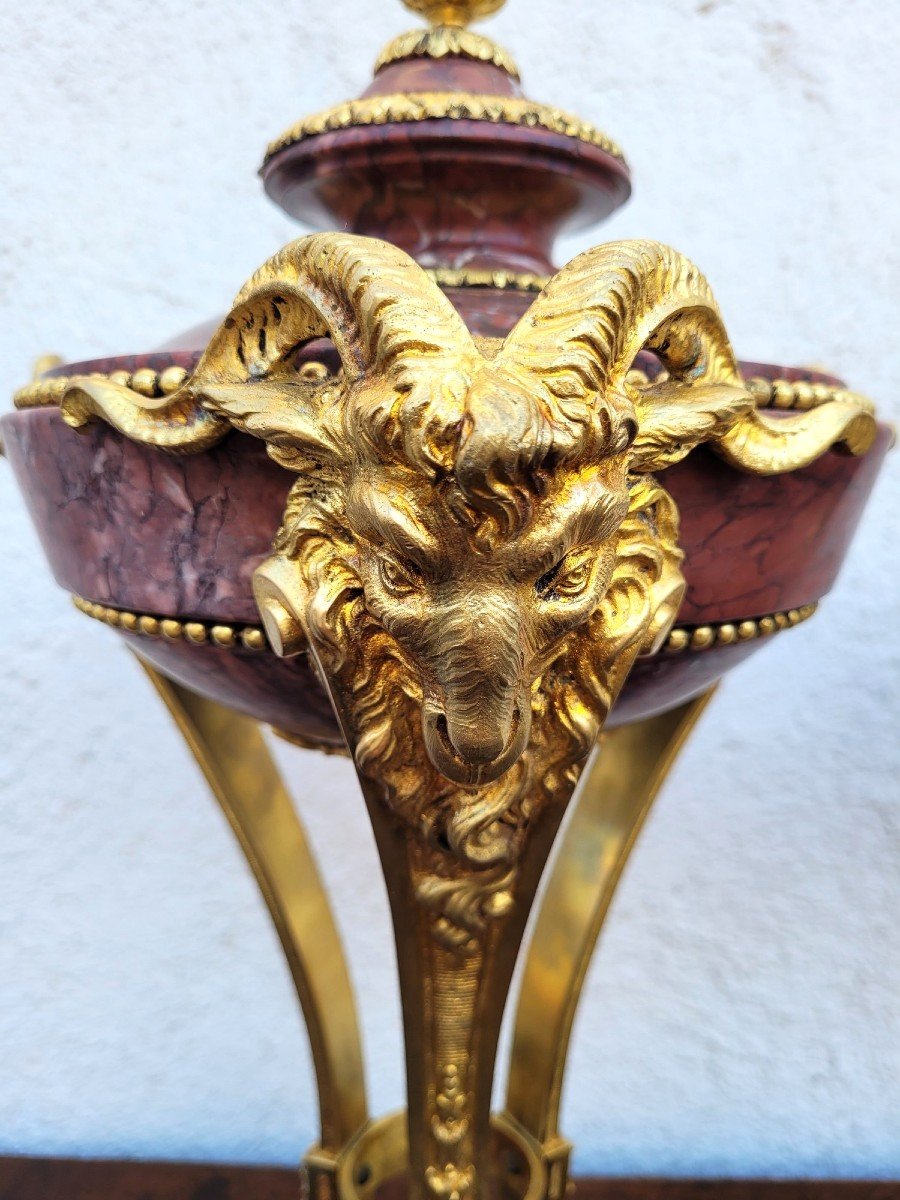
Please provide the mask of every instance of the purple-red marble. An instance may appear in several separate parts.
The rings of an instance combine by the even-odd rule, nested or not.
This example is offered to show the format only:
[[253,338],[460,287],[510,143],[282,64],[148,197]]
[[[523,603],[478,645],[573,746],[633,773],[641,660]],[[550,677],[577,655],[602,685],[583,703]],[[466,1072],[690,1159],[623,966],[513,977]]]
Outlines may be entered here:
[[[259,622],[251,588],[252,572],[270,550],[292,476],[268,457],[261,442],[236,433],[203,454],[176,457],[132,443],[99,422],[75,434],[53,409],[12,413],[1,422],[7,450],[55,576],[63,587],[95,602],[140,613],[239,625]],[[630,191],[629,172],[621,161],[590,143],[540,128],[467,120],[438,119],[352,128],[320,134],[284,148],[263,166],[264,188],[284,209],[315,228],[341,228],[393,241],[426,266],[551,273],[553,242],[560,232],[594,224],[624,202]],[[860,460],[829,452],[804,471],[767,479],[740,474],[701,448],[661,477],[679,506],[688,592],[678,620],[686,625],[749,619],[816,601],[830,589],[889,443],[889,432],[882,428],[876,446]],[[273,654],[122,634],[136,650],[180,682],[304,739],[335,746],[340,740],[326,697],[304,657],[282,661]],[[639,661],[612,715],[615,722],[629,721],[694,696],[764,642],[759,641],[695,653]],[[429,90],[518,95],[518,86],[494,65],[449,57],[392,64],[379,72],[366,95]],[[474,334],[502,337],[527,310],[532,294],[478,286],[448,292]],[[193,366],[218,321],[183,334],[158,353],[69,365],[60,372]],[[745,364],[744,373],[832,381],[816,373]],[[308,346],[300,357],[335,357],[329,343]]]
[[431,92],[458,92],[515,97],[522,95],[521,89],[517,82],[501,68],[490,63],[459,57],[449,56],[442,59],[417,58],[394,62],[383,67],[362,94],[363,97],[404,93]]
[[197,645],[184,641],[169,641],[162,637],[153,638],[118,631],[133,649],[167,676],[231,708],[269,724],[301,740],[336,749],[344,745],[329,699],[305,655],[282,660],[269,651],[250,651],[242,647],[224,648],[209,643]]
[[[15,412],[2,420],[7,451],[58,583],[93,601],[137,611],[228,622],[254,622],[257,616],[250,585],[252,572],[269,550],[292,477],[268,457],[261,441],[236,433],[201,455],[173,456],[131,442],[98,422],[78,434],[65,425],[55,409]],[[830,451],[806,470],[764,479],[735,471],[702,448],[661,477],[679,505],[688,591],[679,619],[688,624],[738,620],[799,606],[817,600],[830,589],[891,437],[885,427],[869,454],[856,460]]]
[[[624,203],[630,193],[630,174],[624,163],[590,143],[541,128],[463,119],[383,123],[322,133],[283,148],[264,163],[261,173],[266,191],[277,204],[312,228],[343,229],[392,241],[428,266],[484,266],[534,272],[552,271],[551,248],[558,233],[596,223]],[[448,55],[442,59],[413,58],[383,67],[362,95],[367,98],[389,94],[436,92],[517,97],[523,94],[517,82],[494,64]]]
[[283,149],[264,166],[262,176],[268,195],[291,215],[316,228],[340,228],[394,242],[427,266],[482,266],[519,271],[551,272],[551,250],[557,234],[595,224],[620,206],[631,192],[625,165],[595,145],[546,130],[472,120],[438,120],[367,126],[319,134]]
[[[224,704],[271,725],[287,735],[331,749],[344,744],[329,702],[305,655],[283,660],[268,652],[226,649],[209,644],[195,645],[184,641],[170,642],[161,637],[153,639],[119,631],[134,650],[168,676]],[[696,653],[660,656],[637,661],[609,718],[610,728],[668,709],[702,693],[732,667],[763,646],[763,639]]]

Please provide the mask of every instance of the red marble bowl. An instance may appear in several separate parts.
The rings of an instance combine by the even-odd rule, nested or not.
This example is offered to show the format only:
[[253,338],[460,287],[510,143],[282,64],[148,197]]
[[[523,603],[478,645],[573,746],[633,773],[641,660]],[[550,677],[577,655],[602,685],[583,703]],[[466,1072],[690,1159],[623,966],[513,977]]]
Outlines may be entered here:
[[[119,631],[137,652],[177,680],[308,743],[334,748],[341,740],[328,701],[305,656],[283,660],[267,649],[216,645],[209,635],[213,625],[259,626],[250,577],[270,548],[293,476],[270,460],[261,441],[236,433],[205,453],[178,457],[135,444],[99,422],[78,434],[66,426],[55,408],[21,410],[2,418],[6,449],[58,584],[87,601],[132,613],[202,623],[196,644],[176,630],[172,638]],[[678,625],[688,627],[744,621],[813,604],[830,590],[890,441],[890,431],[882,426],[873,449],[859,459],[829,451],[807,469],[768,479],[737,472],[702,448],[664,474],[663,482],[678,504],[688,586]],[[764,638],[676,654],[665,652],[638,662],[613,713],[618,724],[661,711],[695,695],[760,646]],[[484,288],[451,294],[477,334],[504,333],[531,298]],[[59,367],[60,373],[193,365],[207,332],[196,331],[191,349]],[[822,381],[821,375],[746,364],[746,374]]]

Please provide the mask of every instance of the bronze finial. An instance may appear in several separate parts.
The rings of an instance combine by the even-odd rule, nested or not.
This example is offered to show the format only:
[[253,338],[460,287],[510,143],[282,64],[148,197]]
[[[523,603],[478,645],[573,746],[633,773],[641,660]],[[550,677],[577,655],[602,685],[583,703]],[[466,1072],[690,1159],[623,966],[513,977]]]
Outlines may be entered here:
[[438,25],[464,27],[497,11],[503,6],[506,0],[402,0],[405,6],[412,11],[424,16],[433,27]]

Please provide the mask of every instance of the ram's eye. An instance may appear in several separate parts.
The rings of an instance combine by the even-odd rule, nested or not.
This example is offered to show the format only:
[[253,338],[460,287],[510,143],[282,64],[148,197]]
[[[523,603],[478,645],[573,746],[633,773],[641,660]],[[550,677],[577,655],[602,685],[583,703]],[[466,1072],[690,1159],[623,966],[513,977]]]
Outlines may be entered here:
[[394,596],[404,596],[410,594],[420,586],[422,578],[422,573],[416,565],[408,561],[402,562],[392,557],[380,556],[378,560],[378,570],[380,579],[385,589]]
[[545,599],[577,598],[587,587],[592,577],[594,561],[594,557],[587,549],[568,554],[537,580],[535,587],[538,595]]

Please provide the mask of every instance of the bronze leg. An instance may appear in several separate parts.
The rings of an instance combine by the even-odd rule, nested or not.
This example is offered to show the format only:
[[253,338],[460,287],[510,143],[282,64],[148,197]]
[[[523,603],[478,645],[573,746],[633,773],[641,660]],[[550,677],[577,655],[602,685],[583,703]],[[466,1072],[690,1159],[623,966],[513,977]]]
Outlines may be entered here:
[[[562,1196],[567,1148],[558,1131],[559,1100],[572,1021],[590,956],[628,852],[666,769],[705,700],[607,736],[561,850],[528,957],[515,1034],[507,1111],[491,1122],[490,1099],[499,1029],[526,921],[566,806],[634,661],[664,648],[686,591],[676,499],[665,489],[666,471],[704,443],[734,468],[765,476],[805,468],[831,446],[865,454],[876,434],[869,406],[844,392],[802,413],[767,415],[743,379],[708,283],[694,265],[670,248],[646,240],[612,243],[581,254],[550,280],[505,339],[474,339],[453,304],[412,259],[387,243],[335,232],[293,241],[252,275],[188,376],[179,371],[169,390],[135,374],[50,380],[45,393],[72,429],[100,419],[139,445],[170,453],[202,453],[236,430],[263,440],[273,460],[295,475],[270,555],[253,570],[253,591],[265,631],[244,629],[241,637],[283,656],[308,654],[332,698],[370,813],[393,912],[407,1052],[408,1139],[396,1119],[367,1124],[355,1009],[334,923],[299,825],[254,724],[151,672],[245,850],[279,931],[309,1027],[320,1095],[323,1144],[306,1160],[315,1197],[370,1192],[408,1157],[411,1195],[441,1200],[485,1200],[497,1190],[528,1200]],[[792,624],[791,612],[753,621],[676,631],[668,649],[726,646]],[[88,605],[124,630],[181,634],[182,624]],[[341,368],[298,364],[297,350],[328,336]],[[643,350],[653,351],[664,371],[652,381],[631,371]],[[182,626],[189,641],[207,640],[205,624]]]
[[515,1021],[504,1118],[541,1145],[549,1174],[548,1197],[557,1200],[565,1194],[569,1146],[559,1132],[559,1110],[571,1032],[584,980],[601,930],[625,864],[655,798],[681,748],[715,690],[663,714],[607,732],[581,784],[580,793],[554,863],[527,954]]
[[408,1064],[409,1130],[402,1114],[368,1122],[359,1034],[349,975],[330,907],[302,827],[256,723],[169,680],[141,662],[168,707],[239,840],[278,930],[309,1031],[321,1111],[321,1142],[305,1159],[313,1196],[370,1197],[384,1179],[408,1168],[411,1140],[419,1162],[442,1163],[443,1171],[424,1173],[429,1192],[452,1200],[472,1189],[461,1164],[471,1162],[482,1182],[496,1177],[504,1196],[560,1199],[565,1193],[569,1145],[559,1133],[559,1108],[570,1035],[585,974],[622,870],[650,807],[677,754],[713,692],[670,712],[607,733],[585,777],[556,859],[527,954],[516,1016],[505,1111],[493,1117],[490,1139],[486,1138],[496,1046],[511,976],[533,898],[562,813],[562,806],[545,808],[531,829],[519,861],[510,911],[491,922],[464,954],[434,939],[434,921],[413,890],[417,869],[414,847],[363,779],[386,877],[395,925]]
[[321,1142],[313,1156],[334,1157],[367,1121],[364,1072],[355,1003],[341,942],[318,870],[301,824],[256,723],[168,679],[138,659],[169,710],[234,831],[265,900],[284,949],[309,1034],[320,1106]]
[[424,1184],[424,1193],[446,1200],[460,1200],[491,1180],[497,1168],[497,1138],[511,1146],[523,1183],[534,1182],[534,1164],[525,1171],[525,1159],[538,1163],[529,1146],[520,1146],[517,1131],[491,1130],[490,1103],[498,1038],[520,942],[540,876],[558,826],[563,807],[545,809],[532,828],[520,859],[509,912],[490,921],[465,951],[443,945],[434,937],[434,917],[415,895],[416,862],[388,814],[373,804],[370,809],[382,858],[394,922],[406,1049],[411,1196]]

